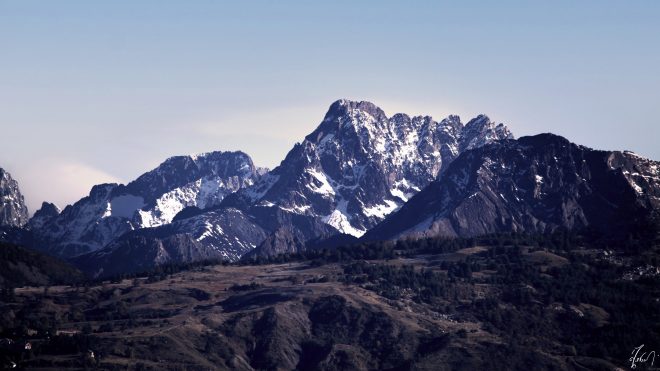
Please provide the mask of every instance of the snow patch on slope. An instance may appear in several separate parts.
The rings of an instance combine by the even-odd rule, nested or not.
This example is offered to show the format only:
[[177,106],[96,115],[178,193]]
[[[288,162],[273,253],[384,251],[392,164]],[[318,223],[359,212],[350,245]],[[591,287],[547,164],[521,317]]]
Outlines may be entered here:
[[[156,205],[151,209],[138,211],[142,223],[140,227],[153,227],[165,224],[171,223],[174,217],[185,208],[191,206],[195,206],[201,208],[206,208],[217,204],[227,195],[237,190],[240,186],[240,181],[233,182],[217,177],[199,179],[184,186],[173,190],[164,194],[156,200]],[[248,181],[250,185],[252,181]]]
[[335,191],[328,180],[325,173],[318,171],[314,169],[308,169],[307,171],[312,177],[318,181],[319,185],[312,183],[308,185],[309,189],[317,193],[335,196]]
[[346,210],[347,205],[347,201],[341,200],[338,204],[336,208],[328,215],[322,218],[325,223],[332,226],[342,233],[349,234],[359,238],[361,236],[367,231],[365,230],[358,229],[352,226],[348,218]]
[[384,219],[388,215],[394,211],[395,211],[401,206],[395,202],[391,200],[384,200],[385,203],[366,208],[363,209],[363,213],[367,216],[371,216],[376,217],[380,219]]

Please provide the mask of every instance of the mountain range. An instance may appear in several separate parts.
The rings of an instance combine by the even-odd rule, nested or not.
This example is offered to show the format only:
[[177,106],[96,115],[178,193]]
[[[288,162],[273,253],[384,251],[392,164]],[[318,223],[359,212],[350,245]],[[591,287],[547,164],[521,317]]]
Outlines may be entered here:
[[1,222],[5,230],[2,239],[13,242],[22,238],[46,253],[68,259],[91,276],[106,276],[145,270],[159,264],[215,259],[235,261],[247,256],[274,255],[369,240],[382,240],[436,236],[467,237],[499,232],[550,233],[559,230],[594,231],[623,238],[638,232],[643,225],[650,234],[657,229],[660,206],[660,163],[626,152],[593,150],[549,133],[515,139],[507,127],[480,115],[464,124],[457,115],[436,122],[429,116],[388,115],[372,103],[341,100],[334,102],[317,128],[291,149],[279,166],[271,170],[256,167],[248,155],[241,152],[214,152],[198,155],[173,157],[128,184],[104,184],[93,187],[89,195],[61,211],[54,205],[45,202],[30,220],[17,184],[6,172],[0,170]]
[[505,125],[494,123],[482,114],[464,125],[456,115],[437,122],[428,116],[410,117],[402,113],[389,117],[373,103],[339,100],[331,105],[320,125],[301,142],[295,145],[279,166],[264,175],[253,184],[228,196],[218,205],[204,209],[192,208],[184,211],[170,224],[150,230],[138,230],[121,238],[105,248],[90,255],[77,258],[78,265],[84,267],[101,267],[106,272],[114,266],[118,256],[131,256],[130,261],[187,261],[213,257],[234,260],[246,254],[267,255],[299,251],[309,246],[340,234],[359,237],[405,203],[413,195],[433,181],[442,168],[452,162],[460,153],[490,142],[513,137]]

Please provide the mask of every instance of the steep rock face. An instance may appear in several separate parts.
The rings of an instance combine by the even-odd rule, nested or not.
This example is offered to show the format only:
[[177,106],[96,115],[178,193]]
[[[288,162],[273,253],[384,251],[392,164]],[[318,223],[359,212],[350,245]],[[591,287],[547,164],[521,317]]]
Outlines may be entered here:
[[219,203],[226,195],[239,189],[253,184],[264,171],[255,167],[249,156],[241,152],[212,152],[200,155],[172,157],[150,172],[146,173],[127,185],[109,184],[98,185],[92,188],[90,195],[67,207],[57,216],[46,221],[35,219],[33,224],[35,234],[42,244],[48,247],[50,253],[62,256],[73,256],[102,248],[116,238],[127,232],[141,228],[158,226],[170,223],[178,212],[189,206],[208,207]]
[[599,230],[603,233],[624,235],[644,226],[657,224],[660,207],[660,163],[642,158],[630,152],[598,151],[573,144],[561,137],[549,133],[535,136],[495,143],[463,153],[432,183],[413,198],[402,208],[366,234],[363,239],[369,240],[427,236],[457,236],[466,237],[496,232],[511,231],[515,232],[544,233],[559,229],[582,230],[589,228]]
[[11,227],[20,227],[27,223],[28,219],[29,219],[28,210],[25,204],[24,198],[19,189],[18,183],[14,180],[8,172],[1,168],[0,169],[0,226]]
[[280,227],[270,234],[266,239],[261,242],[257,248],[247,253],[242,257],[259,256],[274,256],[282,254],[296,253],[306,248],[306,240],[304,236],[300,236],[297,230],[292,230],[285,227]]
[[437,122],[426,116],[410,117],[404,114],[396,114],[389,119],[382,110],[371,103],[340,100],[332,104],[320,126],[293,148],[280,165],[254,185],[238,192],[224,201],[224,205],[255,207],[275,207],[292,213],[319,218],[342,233],[360,236],[433,180],[441,170],[463,151],[502,139],[513,138],[508,129],[502,124],[497,125],[482,115],[463,125],[456,115]]

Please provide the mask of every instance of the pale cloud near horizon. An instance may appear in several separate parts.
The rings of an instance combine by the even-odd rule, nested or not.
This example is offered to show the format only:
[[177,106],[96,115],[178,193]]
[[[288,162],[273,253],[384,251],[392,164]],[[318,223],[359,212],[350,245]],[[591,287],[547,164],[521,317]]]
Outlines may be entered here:
[[68,159],[48,158],[36,162],[30,167],[15,169],[12,173],[12,177],[18,181],[21,191],[25,198],[30,214],[32,214],[40,208],[43,200],[54,203],[62,209],[67,205],[71,204],[86,196],[94,185],[102,183],[122,183],[122,181],[110,174],[83,163]]

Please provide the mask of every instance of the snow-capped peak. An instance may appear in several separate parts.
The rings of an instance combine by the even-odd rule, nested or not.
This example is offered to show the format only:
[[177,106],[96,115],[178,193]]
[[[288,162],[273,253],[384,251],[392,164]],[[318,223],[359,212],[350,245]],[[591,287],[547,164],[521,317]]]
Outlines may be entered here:
[[409,198],[435,178],[442,168],[464,150],[498,140],[513,137],[505,125],[493,123],[486,115],[480,115],[463,126],[458,116],[452,115],[438,122],[427,116],[409,116],[400,112],[388,118],[383,110],[370,102],[341,99],[332,104],[320,125],[299,144],[292,149],[280,166],[273,170],[270,175],[241,193],[252,205],[271,205],[294,213],[318,217],[343,232],[358,236],[403,204]]

